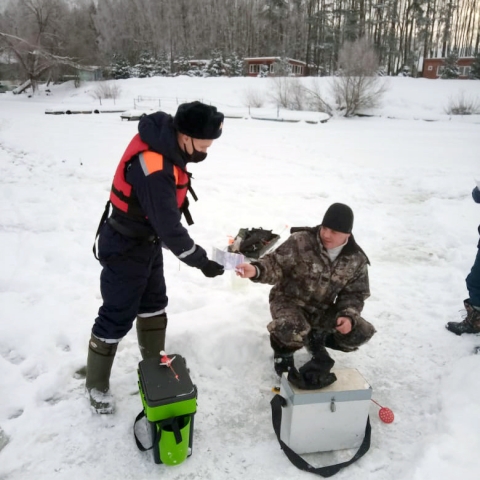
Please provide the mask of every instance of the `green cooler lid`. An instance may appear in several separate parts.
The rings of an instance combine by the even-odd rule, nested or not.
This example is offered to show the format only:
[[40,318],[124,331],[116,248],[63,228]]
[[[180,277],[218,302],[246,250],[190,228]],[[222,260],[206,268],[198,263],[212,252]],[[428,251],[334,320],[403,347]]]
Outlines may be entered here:
[[[139,374],[142,387],[145,398],[149,406],[153,407],[191,399],[196,397],[196,389],[191,380],[186,367],[185,359],[181,355],[172,354],[168,357],[174,358],[171,364],[172,368],[165,365],[160,364],[160,357],[157,359],[148,359],[142,360],[139,364]],[[174,375],[172,367],[178,377],[178,380]]]

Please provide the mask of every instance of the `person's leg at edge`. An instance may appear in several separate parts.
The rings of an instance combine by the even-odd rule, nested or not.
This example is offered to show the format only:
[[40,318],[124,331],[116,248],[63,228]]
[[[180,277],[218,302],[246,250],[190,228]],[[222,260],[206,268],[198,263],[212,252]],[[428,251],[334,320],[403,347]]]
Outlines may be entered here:
[[480,333],[480,249],[477,249],[477,254],[473,265],[469,274],[466,278],[466,284],[469,295],[469,298],[464,300],[464,305],[466,312],[466,316],[462,322],[448,322],[446,328],[457,335],[461,335],[465,333]]

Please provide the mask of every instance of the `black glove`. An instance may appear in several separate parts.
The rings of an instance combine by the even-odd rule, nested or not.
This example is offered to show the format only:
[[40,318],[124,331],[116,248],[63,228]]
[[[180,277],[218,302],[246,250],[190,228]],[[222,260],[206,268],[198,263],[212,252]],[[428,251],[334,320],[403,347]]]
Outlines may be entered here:
[[223,275],[224,271],[224,267],[218,263],[214,261],[208,259],[208,263],[203,267],[201,269],[202,272],[206,277],[211,278],[215,277],[219,275]]

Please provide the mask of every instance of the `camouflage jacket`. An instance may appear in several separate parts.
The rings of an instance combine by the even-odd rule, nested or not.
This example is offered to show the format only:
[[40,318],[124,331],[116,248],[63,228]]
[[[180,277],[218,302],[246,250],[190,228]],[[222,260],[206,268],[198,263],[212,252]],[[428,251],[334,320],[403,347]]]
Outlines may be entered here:
[[324,310],[330,305],[334,304],[338,316],[348,316],[354,320],[360,315],[364,305],[364,300],[370,296],[368,270],[369,259],[355,241],[352,235],[338,257],[332,263],[320,239],[319,232],[320,227],[313,227],[294,233],[275,251],[252,263],[259,268],[259,276],[251,281],[274,285],[270,293],[270,303],[279,297],[290,298],[292,302],[302,307],[311,313],[320,310]]

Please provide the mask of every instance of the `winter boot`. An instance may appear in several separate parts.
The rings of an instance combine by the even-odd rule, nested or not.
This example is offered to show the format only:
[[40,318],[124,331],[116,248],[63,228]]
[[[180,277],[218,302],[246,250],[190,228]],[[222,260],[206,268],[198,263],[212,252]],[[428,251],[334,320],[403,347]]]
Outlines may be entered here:
[[143,359],[154,358],[159,358],[160,351],[164,350],[165,346],[165,341],[167,322],[167,316],[164,312],[163,314],[150,317],[137,317],[136,325],[138,342],[141,355]]
[[329,333],[322,330],[313,329],[309,332],[305,346],[307,350],[310,354],[314,355],[318,352],[325,352],[326,340],[330,336]]
[[274,369],[277,375],[281,377],[284,372],[288,372],[290,369],[294,367],[294,351],[280,346],[273,336],[270,336],[270,341],[272,348],[274,351]]
[[336,375],[330,370],[334,367],[335,362],[329,355],[325,347],[320,347],[315,353],[310,361],[303,365],[299,370],[299,372],[305,381],[305,386],[302,388],[324,388],[337,380]]
[[321,330],[314,330],[310,332],[307,338],[306,345],[307,350],[312,354],[312,358],[299,369],[293,368],[289,371],[288,378],[289,382],[296,387],[303,390],[321,389],[331,384],[337,380],[336,375],[331,370],[335,362],[329,355],[325,347],[325,343],[328,333]]
[[109,391],[109,380],[113,363],[117,348],[118,343],[107,343],[99,339],[92,334],[90,338],[87,362],[86,383],[86,388],[92,408],[99,414],[111,414],[114,410],[114,403],[113,398]]
[[480,311],[473,307],[468,299],[464,300],[464,305],[467,313],[465,319],[461,322],[447,322],[446,329],[457,335],[461,335],[465,333],[480,333]]
[[294,365],[294,358],[293,353],[283,354],[274,352],[274,368],[277,375],[281,377],[284,372],[288,372]]

